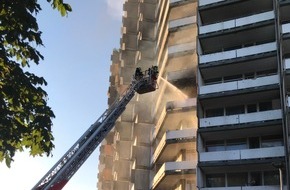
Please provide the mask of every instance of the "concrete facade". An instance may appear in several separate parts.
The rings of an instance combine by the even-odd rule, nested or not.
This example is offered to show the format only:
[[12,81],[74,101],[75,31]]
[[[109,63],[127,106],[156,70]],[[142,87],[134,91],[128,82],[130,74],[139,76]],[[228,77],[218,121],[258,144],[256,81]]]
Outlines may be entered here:
[[290,189],[289,139],[290,85],[290,0],[127,0],[124,4],[122,35],[120,42],[120,49],[114,51],[112,55],[111,71],[108,103],[111,104],[117,96],[121,96],[129,84],[136,67],[140,67],[144,70],[154,65],[159,66],[160,74],[158,81],[159,89],[152,93],[135,96],[117,122],[115,127],[100,147],[100,157],[98,190],[196,190],[267,190]]
[[[203,190],[230,190],[237,189],[241,190],[280,189],[289,189],[289,107],[288,103],[289,85],[289,79],[287,66],[289,57],[289,45],[290,1],[266,0],[199,0],[198,13],[198,23],[199,29],[197,50],[199,55],[198,76],[198,119],[199,117],[197,144],[198,153],[197,186]],[[281,168],[282,174],[278,173]]]
[[190,0],[126,0],[123,5],[124,15],[119,49],[114,50],[112,57],[108,105],[112,104],[117,97],[121,96],[130,83],[136,67],[141,67],[143,71],[153,66],[159,66],[158,89],[154,92],[135,96],[117,122],[114,129],[103,142],[100,148],[99,169],[97,189],[102,190],[162,190],[166,189],[187,190],[196,189],[196,166],[197,162],[196,143],[197,118],[196,107],[196,71],[197,67],[196,44],[197,27],[196,22],[196,12],[197,2]]

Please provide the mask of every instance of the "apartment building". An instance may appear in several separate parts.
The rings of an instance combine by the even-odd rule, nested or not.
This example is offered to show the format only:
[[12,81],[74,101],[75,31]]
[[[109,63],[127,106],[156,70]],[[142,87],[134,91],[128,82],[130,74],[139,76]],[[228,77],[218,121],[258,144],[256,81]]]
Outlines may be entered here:
[[158,89],[154,92],[140,95],[136,94],[132,101],[127,105],[126,109],[116,123],[115,127],[103,142],[100,149],[98,183],[96,187],[100,190],[163,190],[169,189],[180,190],[189,190],[196,189],[196,167],[197,163],[196,140],[197,123],[196,102],[197,90],[196,83],[197,64],[196,43],[197,30],[196,19],[197,2],[193,0],[125,0],[123,7],[124,12],[123,25],[121,31],[120,48],[113,51],[112,57],[108,105],[110,105],[117,97],[122,95],[130,83],[136,68],[139,67],[144,71],[152,66],[159,66]]
[[198,67],[198,129],[197,146],[198,152],[197,185],[201,190],[234,189],[244,190],[277,189],[289,189],[289,96],[290,36],[290,0],[199,0],[198,9],[198,43],[197,51],[199,56]]

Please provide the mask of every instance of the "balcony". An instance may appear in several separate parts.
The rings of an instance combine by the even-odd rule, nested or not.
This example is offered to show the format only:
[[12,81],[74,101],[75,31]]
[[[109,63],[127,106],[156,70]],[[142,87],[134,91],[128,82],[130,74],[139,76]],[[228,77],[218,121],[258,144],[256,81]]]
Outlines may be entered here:
[[279,84],[279,76],[277,75],[272,75],[270,76],[261,77],[254,79],[241,80],[237,81],[229,82],[216,84],[201,86],[199,88],[199,95],[203,95],[208,94],[225,92],[229,91],[244,90],[242,89],[255,88],[270,85]]
[[[155,129],[153,133],[153,139],[155,139],[159,134],[163,135],[166,131],[175,130],[179,130],[183,128],[189,128],[195,125],[193,124],[196,123],[196,118],[194,117],[196,113],[195,106],[196,108],[196,98],[192,98],[181,101],[171,101],[166,104],[166,109],[165,107],[159,117],[159,119],[156,124]],[[182,123],[182,120],[186,120],[190,117],[193,123],[187,123],[186,125]]]
[[205,118],[201,118],[200,121],[200,128],[211,127],[229,125],[233,125],[250,123],[255,122],[263,122],[268,121],[281,119],[282,117],[282,113],[281,109],[277,109],[277,110],[264,111],[260,112],[251,113],[234,115],[226,116],[213,117]]
[[196,135],[196,129],[192,128],[193,129],[188,129],[172,131],[167,131],[163,136],[155,150],[151,158],[151,164],[153,164],[158,161],[163,162],[174,159],[174,158],[178,153],[181,149],[193,149],[194,145],[193,141],[195,141]]
[[274,19],[274,11],[269,11],[267,12],[266,12],[254,15],[241,18],[227,21],[225,22],[218,23],[202,26],[200,26],[199,30],[199,34],[203,34],[220,31],[228,29],[232,29],[238,27],[244,26],[257,23],[260,22],[266,21],[272,19]]
[[234,150],[226,151],[206,152],[200,152],[199,155],[199,160],[200,162],[217,161],[239,160],[253,159],[268,158],[281,157],[285,155],[283,146],[278,146],[280,147],[261,148],[257,149],[252,149]]
[[192,17],[188,17],[179,19],[173,20],[169,22],[169,30],[171,29],[180,27],[196,23],[196,16],[190,16]]
[[288,24],[283,24],[282,27],[282,32],[283,34],[290,33],[290,23],[286,23]]
[[180,162],[168,162],[164,163],[154,177],[151,183],[151,189],[159,190],[170,189],[181,179],[192,179],[195,177],[196,169],[196,164],[198,163],[191,161],[182,161]]
[[173,101],[167,102],[166,107],[166,109],[167,111],[172,110],[170,111],[175,110],[189,109],[195,107],[196,107],[196,102],[197,102],[196,98],[189,98],[191,99],[187,99],[182,101]]
[[195,51],[196,47],[196,42],[188,42],[190,43],[186,43],[175,45],[168,47],[168,54],[169,56],[173,56],[174,54],[183,53],[189,52],[191,51]]
[[211,54],[201,55],[200,56],[199,64],[203,64],[216,61],[219,61],[231,59],[244,57],[258,54],[272,52],[272,51],[276,51],[276,42],[270,42],[272,43],[268,43],[244,48],[242,48],[234,50],[227,51],[214,53]]

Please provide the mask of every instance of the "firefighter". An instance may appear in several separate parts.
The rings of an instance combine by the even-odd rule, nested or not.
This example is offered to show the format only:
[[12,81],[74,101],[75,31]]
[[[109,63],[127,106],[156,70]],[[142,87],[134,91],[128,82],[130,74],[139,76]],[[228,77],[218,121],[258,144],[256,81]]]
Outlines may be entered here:
[[135,80],[141,80],[139,79],[143,78],[143,74],[141,68],[139,67],[137,67],[135,71],[135,75],[134,76]]

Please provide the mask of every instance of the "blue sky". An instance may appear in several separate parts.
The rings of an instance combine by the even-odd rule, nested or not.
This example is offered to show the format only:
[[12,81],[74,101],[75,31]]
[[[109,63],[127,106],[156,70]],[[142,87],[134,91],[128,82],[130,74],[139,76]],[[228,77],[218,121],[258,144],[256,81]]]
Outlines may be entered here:
[[[37,16],[40,29],[43,33],[42,37],[45,47],[38,48],[46,59],[38,66],[33,66],[30,70],[34,72],[39,76],[43,76],[47,81],[48,85],[45,89],[49,96],[49,105],[53,110],[56,116],[54,120],[53,133],[55,140],[54,142],[56,147],[53,151],[53,157],[30,157],[27,152],[17,154],[11,168],[7,168],[4,163],[0,163],[0,169],[1,189],[6,190],[24,190],[31,189],[40,179],[70,147],[92,123],[94,123],[107,107],[107,93],[109,82],[110,58],[113,48],[119,48],[122,7],[123,0],[96,0],[78,1],[66,0],[72,6],[73,12],[67,17],[61,17],[59,13],[51,9],[49,4],[45,0],[42,6],[43,10]],[[96,186],[98,169],[98,160],[99,154],[97,149],[73,177],[65,187],[64,190],[96,190]]]

